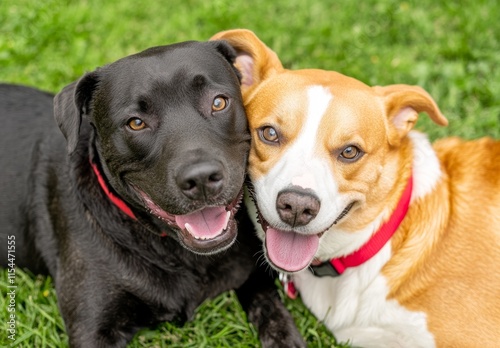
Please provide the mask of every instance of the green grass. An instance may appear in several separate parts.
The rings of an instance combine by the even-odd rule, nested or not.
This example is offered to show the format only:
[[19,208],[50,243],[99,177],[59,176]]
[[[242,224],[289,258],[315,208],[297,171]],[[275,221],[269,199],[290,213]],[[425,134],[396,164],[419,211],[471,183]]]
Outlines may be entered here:
[[[441,0],[400,1],[352,0],[325,1],[295,0],[217,0],[213,1],[179,0],[141,2],[128,0],[99,1],[3,0],[0,4],[0,81],[25,84],[56,92],[87,71],[148,47],[186,40],[205,40],[220,30],[241,27],[250,28],[280,56],[285,66],[295,69],[312,67],[339,71],[373,85],[404,83],[421,85],[433,95],[450,122],[450,127],[437,127],[423,114],[417,126],[433,139],[450,135],[473,138],[487,135],[500,138],[500,5],[497,0],[470,0],[457,2]],[[248,323],[232,292],[206,303],[198,310],[195,320],[181,328],[166,323],[156,330],[141,331],[129,346],[138,347],[253,347],[259,344],[256,332]],[[18,271],[18,331],[16,347],[63,347],[68,344],[57,308],[57,302],[51,279],[27,275]],[[299,301],[286,301],[301,331],[311,347],[333,347],[335,341],[325,328],[313,318]],[[0,323],[7,322],[6,297],[1,297]],[[0,278],[2,293],[7,290],[7,273],[3,272]],[[9,344],[4,330],[0,334],[0,347]]]
[[[169,323],[162,324],[155,330],[143,330],[139,332],[128,346],[133,348],[156,347],[190,347],[194,348],[209,347],[259,347],[259,341],[255,328],[247,322],[245,314],[241,308],[234,293],[228,292],[204,304],[199,308],[193,321],[189,322],[182,327]],[[3,329],[0,335],[0,347],[51,347],[56,348],[68,346],[68,342],[62,319],[58,312],[56,293],[50,277],[36,276],[24,272],[18,269],[16,273],[16,315],[17,325],[16,342],[11,342],[8,338],[8,333]],[[287,306],[294,314],[298,326],[311,347],[335,347],[335,341],[322,324],[315,319],[300,302],[284,299]],[[0,317],[1,322],[5,323],[9,320],[7,311],[8,297],[3,295],[0,299],[1,312]],[[3,271],[0,275],[0,290],[3,294],[7,294],[9,290],[8,285],[7,272]]]

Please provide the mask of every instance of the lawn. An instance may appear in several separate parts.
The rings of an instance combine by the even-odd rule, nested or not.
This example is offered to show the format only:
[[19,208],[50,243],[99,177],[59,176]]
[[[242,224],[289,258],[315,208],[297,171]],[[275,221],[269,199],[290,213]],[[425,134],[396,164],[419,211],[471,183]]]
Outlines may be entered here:
[[[432,94],[451,124],[442,129],[432,123],[423,114],[416,127],[430,134],[431,139],[451,135],[473,138],[483,136],[500,137],[500,3],[496,0],[467,0],[458,2],[439,0],[402,1],[380,0],[353,1],[269,0],[242,1],[238,0],[175,0],[142,2],[127,0],[102,1],[98,0],[66,1],[44,0],[1,0],[0,5],[0,81],[31,85],[55,93],[85,72],[148,47],[187,40],[205,40],[220,30],[241,27],[250,28],[279,55],[286,67],[295,69],[312,67],[338,71],[357,78],[372,86],[396,83],[419,84]],[[129,347],[254,347],[259,345],[256,332],[248,323],[232,292],[206,303],[198,310],[195,320],[180,328],[167,323],[154,330],[143,330],[137,336]],[[27,274],[18,270],[16,279],[19,291],[17,296],[18,332],[14,347],[63,347],[68,344],[57,308],[57,301],[51,279]],[[285,300],[310,347],[335,347],[335,340],[321,324],[309,314],[300,301]],[[7,297],[0,297],[0,323],[8,322]],[[0,288],[4,295],[7,289],[7,274],[4,270],[0,275]],[[9,346],[6,330],[0,332],[0,346]]]

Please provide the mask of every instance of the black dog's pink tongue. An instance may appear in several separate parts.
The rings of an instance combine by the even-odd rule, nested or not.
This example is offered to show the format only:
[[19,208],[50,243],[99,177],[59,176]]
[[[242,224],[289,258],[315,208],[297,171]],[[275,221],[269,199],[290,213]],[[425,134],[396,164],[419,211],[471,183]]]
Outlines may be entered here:
[[208,207],[199,211],[184,215],[179,215],[175,216],[175,222],[179,227],[188,231],[195,239],[210,239],[220,235],[227,226],[231,212],[226,211],[225,207]]
[[288,272],[297,272],[307,267],[312,261],[317,251],[319,244],[319,235],[303,235],[298,233],[287,231],[283,231],[271,228],[268,228],[265,235],[265,238],[267,253],[270,260],[274,265]]

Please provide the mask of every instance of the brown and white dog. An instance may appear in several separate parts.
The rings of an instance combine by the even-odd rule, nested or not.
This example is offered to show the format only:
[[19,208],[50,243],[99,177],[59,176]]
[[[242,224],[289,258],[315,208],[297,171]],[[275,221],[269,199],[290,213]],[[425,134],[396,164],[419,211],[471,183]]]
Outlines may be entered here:
[[357,80],[332,71],[284,69],[277,56],[249,30],[232,30],[217,34],[214,38],[226,40],[238,51],[237,65],[243,76],[243,94],[253,139],[249,162],[249,170],[260,220],[259,235],[264,241],[266,258],[274,268],[291,276],[305,304],[342,341],[348,340],[357,347],[445,347],[500,346],[500,143],[487,138],[468,142],[455,138],[440,140],[433,147],[424,135],[412,130],[420,112],[426,112],[436,124],[446,125],[447,121],[429,94],[419,87],[404,85],[370,87]]

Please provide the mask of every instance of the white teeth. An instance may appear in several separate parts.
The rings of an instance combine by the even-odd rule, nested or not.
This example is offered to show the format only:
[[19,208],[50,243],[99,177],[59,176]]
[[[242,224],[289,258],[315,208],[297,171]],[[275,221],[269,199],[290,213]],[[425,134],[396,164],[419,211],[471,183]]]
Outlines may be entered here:
[[200,240],[205,240],[209,238],[201,236],[203,237],[195,235],[194,230],[193,232],[192,226],[188,223],[187,222],[184,226],[184,227],[195,239]]
[[195,235],[193,230],[190,224],[188,223],[186,223],[184,227],[187,231],[197,239],[201,239]]
[[228,225],[229,220],[231,215],[231,213],[232,212],[228,211],[227,210],[226,215],[224,226],[224,229],[226,229]]

